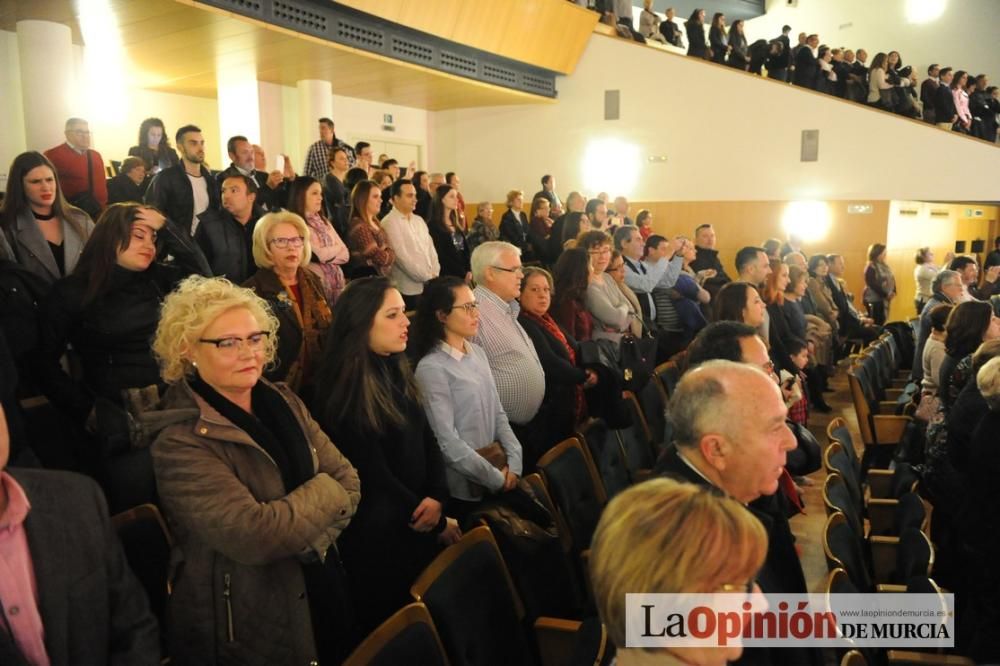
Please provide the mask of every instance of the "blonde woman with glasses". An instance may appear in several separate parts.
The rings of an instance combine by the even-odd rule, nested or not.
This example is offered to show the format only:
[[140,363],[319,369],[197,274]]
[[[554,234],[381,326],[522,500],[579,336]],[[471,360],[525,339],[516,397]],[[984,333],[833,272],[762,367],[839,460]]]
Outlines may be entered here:
[[346,597],[334,543],[351,520],[361,498],[357,472],[313,420],[303,402],[285,384],[272,384],[263,378],[264,367],[275,359],[278,322],[264,300],[224,279],[190,277],[165,300],[153,345],[164,382],[169,384],[164,407],[189,417],[163,430],[151,448],[161,504],[175,539],[175,554],[183,565],[174,571],[167,613],[171,627],[168,652],[178,664],[209,660],[215,663],[340,663],[350,645]]
[[279,323],[276,333],[277,353],[275,363],[266,370],[268,380],[285,382],[308,402],[312,394],[314,371],[319,362],[326,332],[332,321],[332,315],[319,277],[305,267],[311,255],[309,228],[301,217],[293,213],[283,211],[265,215],[258,221],[253,234],[253,257],[259,269],[243,286],[253,289],[267,304]]

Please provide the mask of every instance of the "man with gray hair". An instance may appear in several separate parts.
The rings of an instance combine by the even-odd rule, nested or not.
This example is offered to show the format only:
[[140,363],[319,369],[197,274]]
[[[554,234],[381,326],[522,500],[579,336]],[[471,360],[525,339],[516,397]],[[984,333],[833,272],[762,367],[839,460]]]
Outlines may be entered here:
[[964,292],[962,277],[956,270],[942,269],[934,278],[932,282],[932,295],[925,305],[921,313],[917,333],[917,341],[911,373],[911,381],[919,384],[923,378],[923,352],[932,328],[931,324],[930,313],[937,305],[946,304],[958,304],[961,300]]
[[[769,543],[767,557],[755,580],[764,593],[781,594],[807,593],[806,584],[788,520],[777,495],[788,453],[797,446],[796,438],[786,424],[787,409],[777,383],[755,362],[745,358],[742,363],[725,360],[710,360],[687,372],[676,387],[669,406],[669,418],[674,432],[674,445],[666,450],[656,465],[656,474],[714,489],[745,504],[767,531]],[[792,648],[779,649],[759,649],[744,652],[743,663],[793,664],[823,664],[819,650]],[[739,339],[740,348],[745,339],[761,348],[760,359],[767,359],[766,350],[749,327],[743,327],[744,336]]]
[[530,474],[540,454],[555,443],[539,441],[548,429],[532,423],[538,413],[545,393],[545,375],[531,339],[518,321],[520,307],[517,301],[523,276],[519,247],[503,241],[488,241],[476,247],[471,257],[471,270],[476,286],[473,293],[479,306],[480,324],[477,335],[473,339],[486,353],[501,402],[516,436],[522,445],[524,456],[524,474]]
[[65,199],[69,202],[84,210],[96,221],[108,198],[106,177],[103,159],[99,152],[91,149],[91,134],[88,123],[85,119],[73,117],[65,122],[65,142],[46,151],[45,156],[54,164]]

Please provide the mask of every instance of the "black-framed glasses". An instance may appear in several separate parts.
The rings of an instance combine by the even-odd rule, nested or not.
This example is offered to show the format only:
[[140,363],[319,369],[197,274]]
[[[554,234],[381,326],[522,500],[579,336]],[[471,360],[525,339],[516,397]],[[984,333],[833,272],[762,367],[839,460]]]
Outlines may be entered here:
[[245,346],[254,352],[262,349],[270,334],[267,330],[250,334],[245,338],[236,336],[232,336],[215,339],[208,339],[200,338],[198,342],[213,345],[219,350],[230,354],[235,353],[240,349]]
[[304,237],[300,236],[294,237],[279,237],[270,239],[267,243],[279,249],[294,248],[301,248],[304,244]]
[[479,303],[475,301],[469,302],[452,306],[451,310],[460,309],[464,310],[466,314],[470,315],[478,311]]
[[521,273],[523,276],[523,266],[518,266],[511,268],[503,267],[494,265],[492,268],[505,272],[516,274],[517,273]]

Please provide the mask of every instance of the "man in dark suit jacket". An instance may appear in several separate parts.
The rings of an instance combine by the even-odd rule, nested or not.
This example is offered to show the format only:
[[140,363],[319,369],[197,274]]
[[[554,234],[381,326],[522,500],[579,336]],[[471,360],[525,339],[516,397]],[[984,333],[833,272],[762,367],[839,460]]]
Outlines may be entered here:
[[950,67],[945,67],[940,70],[940,83],[934,93],[934,99],[935,123],[939,128],[950,130],[954,124],[958,117],[953,94],[951,88],[951,84],[954,74]]
[[0,663],[16,665],[44,662],[55,664],[130,664],[156,666],[161,658],[157,624],[144,593],[129,568],[109,520],[107,506],[97,484],[84,477],[64,472],[22,469],[3,470],[8,459],[9,441],[5,417],[0,409],[0,601],[3,611],[0,627]]
[[[788,453],[796,448],[795,436],[784,424],[788,412],[776,381],[767,375],[761,365],[770,367],[766,347],[748,326],[746,335],[722,342],[735,348],[717,356],[734,356],[738,353],[742,361],[722,360],[707,361],[685,374],[675,389],[670,406],[674,442],[661,456],[655,467],[656,474],[712,488],[745,504],[766,530],[769,543],[767,556],[756,581],[765,593],[805,594],[807,589],[786,512],[786,502],[778,490]],[[822,657],[816,649],[746,649],[738,664],[822,664]]]
[[805,46],[799,49],[795,56],[795,70],[793,80],[794,84],[800,86],[816,90],[819,73],[819,67],[816,53],[819,43],[819,39],[817,35],[813,34],[808,36]]
[[226,169],[219,174],[215,186],[220,189],[224,180],[233,175],[242,175],[252,178],[257,186],[257,192],[256,205],[266,211],[273,211],[282,208],[287,192],[281,192],[284,181],[281,172],[275,171],[270,174],[255,169],[255,159],[253,146],[245,136],[234,136],[227,141],[227,151],[232,162]]
[[772,41],[780,42],[782,46],[780,52],[767,59],[768,77],[783,81],[787,81],[788,74],[788,70],[791,64],[791,48],[789,34],[791,30],[790,26],[784,25],[782,29],[782,34]]
[[940,68],[938,64],[931,64],[928,68],[928,77],[922,82],[920,92],[920,99],[923,105],[923,120],[931,124],[935,124],[935,93],[940,84],[939,80]]

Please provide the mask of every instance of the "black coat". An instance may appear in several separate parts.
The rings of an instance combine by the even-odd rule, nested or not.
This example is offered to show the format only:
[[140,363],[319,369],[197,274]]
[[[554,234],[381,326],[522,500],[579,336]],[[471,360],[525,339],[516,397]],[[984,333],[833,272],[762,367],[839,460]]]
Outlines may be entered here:
[[712,26],[709,30],[709,44],[712,50],[712,60],[717,63],[724,64],[728,55],[728,44],[726,35],[718,28]]
[[529,229],[527,216],[522,210],[515,216],[513,209],[508,209],[503,215],[499,226],[500,240],[508,242],[520,248],[522,253],[522,261],[529,261],[537,257],[529,238]]
[[428,223],[428,230],[433,241],[440,265],[440,275],[447,275],[456,277],[464,280],[471,269],[470,262],[470,254],[467,236],[459,229],[463,242],[462,249],[457,248],[450,233],[436,224]]
[[953,122],[957,117],[957,109],[955,105],[952,89],[949,86],[941,83],[934,92],[935,110],[935,116],[936,122],[940,123]]
[[[522,314],[518,320],[532,341],[545,374],[545,393],[540,411],[546,415],[540,422],[548,425],[551,442],[555,443],[571,436],[575,425],[575,388],[585,382],[587,378],[585,370],[572,364],[564,346],[533,319]],[[562,332],[578,357],[579,351],[578,343],[563,329]]]
[[[96,397],[100,396],[120,405],[122,389],[148,386],[161,383],[159,368],[150,348],[159,320],[161,302],[187,273],[176,268],[154,263],[146,271],[134,272],[115,266],[110,290],[88,306],[82,305],[87,283],[81,276],[72,275],[57,281],[41,307],[41,343],[39,351],[39,383],[44,393],[56,407],[82,424],[87,417]],[[82,366],[82,382],[74,381],[59,364],[70,343]]]
[[[275,211],[285,207],[287,199],[287,181],[283,181],[277,188],[273,189],[267,185],[268,173],[254,170],[250,177],[257,183],[258,190],[255,201],[255,206],[265,211]],[[216,181],[216,191],[221,193],[221,188],[225,179],[231,176],[241,174],[234,164],[230,164],[230,166],[219,174]]]
[[719,259],[717,250],[699,247],[696,247],[696,258],[692,261],[690,266],[693,271],[697,272],[708,269],[713,269],[717,272],[716,276],[706,280],[703,285],[706,290],[710,292],[713,300],[720,289],[726,284],[732,281],[726,272]]
[[685,27],[688,43],[688,50],[687,55],[703,58],[707,58],[708,50],[706,43],[705,27],[703,23],[694,23],[689,21],[685,23]]
[[[782,494],[779,492],[770,496],[763,496],[747,505],[747,509],[760,521],[768,536],[768,552],[764,563],[755,580],[765,593],[784,594],[806,594],[807,590],[801,563],[795,548],[795,540],[789,525]],[[794,648],[760,648],[745,650],[737,664],[794,664],[798,666],[823,663],[817,650]],[[721,495],[723,491],[712,485],[690,467],[679,457],[676,445],[670,445],[661,455],[654,468],[655,474],[708,488]]]
[[[406,428],[389,428],[382,436],[360,431],[352,423],[323,420],[321,425],[355,467],[362,484],[367,489],[349,526],[337,541],[354,593],[354,603],[363,631],[369,631],[411,600],[408,594],[411,583],[442,548],[436,541],[437,534],[444,528],[449,495],[443,457],[420,403],[403,395],[398,355],[385,359],[374,356],[376,367],[390,379],[395,407],[405,418]],[[445,504],[437,529],[422,534],[411,529],[410,519],[415,509],[426,496]]]
[[797,51],[795,58],[795,68],[793,80],[793,84],[812,89],[816,89],[819,75],[819,69],[818,62],[812,51],[807,45]]
[[149,180],[144,180],[142,184],[136,185],[126,174],[122,173],[107,180],[108,200],[109,205],[116,203],[127,202],[143,202],[145,192],[149,184]]
[[350,209],[349,193],[345,185],[334,174],[328,174],[324,180],[323,187],[324,202],[327,210],[327,216],[338,233],[342,238],[346,238],[349,227],[348,220]]
[[664,20],[660,22],[659,29],[660,33],[668,43],[676,47],[682,47],[682,41],[680,28],[671,20]]
[[[169,219],[190,235],[194,210],[194,194],[183,163],[160,171],[153,179],[145,195],[145,203],[158,209]],[[220,191],[216,181],[208,170],[202,165],[201,174],[205,180],[208,192],[210,209],[219,209],[221,205]]]
[[204,254],[213,275],[225,277],[235,284],[241,284],[258,271],[252,255],[253,233],[260,212],[255,209],[246,225],[241,224],[227,210],[215,211],[211,209],[199,216],[199,224],[195,233],[194,240]]

